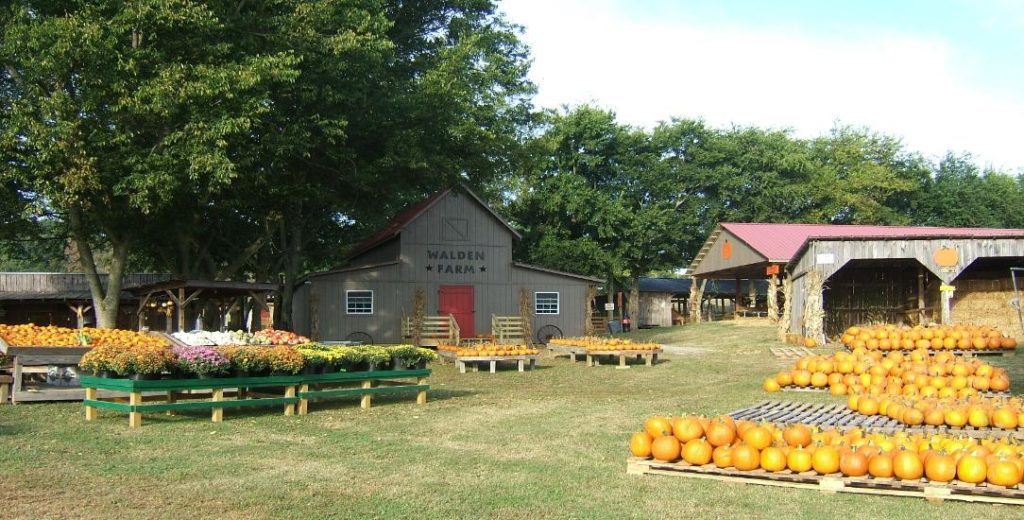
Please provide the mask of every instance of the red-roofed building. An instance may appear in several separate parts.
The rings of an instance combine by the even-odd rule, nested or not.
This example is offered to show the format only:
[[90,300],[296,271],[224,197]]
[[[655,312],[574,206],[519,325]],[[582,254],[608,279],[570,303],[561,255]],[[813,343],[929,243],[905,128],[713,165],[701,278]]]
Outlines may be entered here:
[[[1009,267],[1024,266],[1024,229],[753,223],[722,223],[714,230],[690,266],[694,278],[772,279],[772,271],[792,281],[791,331],[816,335],[822,326],[830,335],[852,324],[874,321],[898,322],[911,321],[969,322],[997,326],[1007,332],[1024,335],[1020,317],[1008,300],[1015,298]],[[817,306],[824,312],[824,324],[816,324],[808,315],[818,315]],[[737,308],[743,309],[742,289],[737,284]],[[825,289],[813,290],[820,285],[814,278],[821,277]]]

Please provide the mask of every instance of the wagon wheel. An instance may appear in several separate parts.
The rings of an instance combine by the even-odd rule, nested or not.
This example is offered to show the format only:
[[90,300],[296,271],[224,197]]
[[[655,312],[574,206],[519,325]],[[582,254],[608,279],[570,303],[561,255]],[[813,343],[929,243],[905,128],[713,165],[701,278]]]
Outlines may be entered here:
[[373,340],[371,336],[364,332],[360,331],[351,333],[346,337],[346,341],[359,342],[363,344],[372,344]]
[[561,338],[563,335],[561,329],[554,325],[545,325],[538,330],[536,336],[539,343],[546,344],[552,338]]

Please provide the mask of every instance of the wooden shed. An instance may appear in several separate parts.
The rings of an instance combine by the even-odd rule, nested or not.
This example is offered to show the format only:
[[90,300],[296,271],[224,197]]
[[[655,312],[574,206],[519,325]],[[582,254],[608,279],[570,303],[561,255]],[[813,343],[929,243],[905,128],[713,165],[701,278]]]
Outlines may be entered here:
[[461,339],[494,334],[493,320],[495,316],[519,317],[524,294],[531,310],[529,328],[535,340],[554,335],[574,336],[583,334],[588,320],[588,291],[604,280],[513,262],[512,245],[521,235],[468,188],[461,186],[441,191],[400,213],[389,224],[350,251],[348,266],[307,276],[296,289],[293,314],[297,331],[322,341],[357,340],[385,343],[408,341],[408,330],[403,331],[403,324],[417,314],[416,293],[422,294],[423,315],[451,318],[457,325]]
[[1024,334],[1015,306],[1010,268],[1024,265],[1024,230],[1014,229],[795,224],[721,223],[711,235],[691,267],[695,278],[767,276],[774,287],[782,277],[789,281],[790,315],[783,328],[809,336],[834,335],[852,324],[873,322],[906,323],[938,322],[988,324],[1018,335]]
[[[87,324],[93,324],[91,293],[85,273],[23,272],[2,272],[0,276],[0,323],[11,324],[30,323],[68,327],[80,327]],[[118,328],[132,328],[137,321],[135,310],[139,298],[124,289],[121,294],[121,301]],[[124,274],[123,286],[158,282],[169,279],[169,274]],[[106,274],[100,274],[102,282],[106,284]]]

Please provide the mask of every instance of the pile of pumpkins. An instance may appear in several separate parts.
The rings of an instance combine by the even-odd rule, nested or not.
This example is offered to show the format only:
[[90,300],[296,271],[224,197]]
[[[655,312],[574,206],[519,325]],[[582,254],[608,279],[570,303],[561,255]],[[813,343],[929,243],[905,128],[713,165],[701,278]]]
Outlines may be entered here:
[[923,478],[939,483],[957,480],[966,483],[995,485],[1018,489],[1024,476],[1024,447],[1007,440],[958,438],[946,435],[931,435],[899,433],[892,435],[869,433],[856,429],[843,433],[833,429],[823,431],[804,424],[792,424],[784,427],[734,420],[728,416],[709,418],[698,416],[665,417],[655,416],[645,420],[643,430],[633,434],[630,440],[630,450],[633,456],[700,466],[712,464],[717,468],[750,471],[761,469],[771,472],[815,473],[821,475],[840,474],[847,477],[869,477],[918,481]]
[[863,415],[882,415],[893,419],[909,426],[946,426],[957,428],[968,426],[976,428],[999,428],[1005,430],[1013,430],[1024,427],[1024,404],[1020,398],[992,398],[978,397],[967,399],[904,397],[887,397],[864,396],[855,394],[848,397],[847,408]]
[[445,351],[454,353],[458,357],[506,357],[532,355],[537,355],[540,350],[522,345],[491,344],[489,343],[470,347],[447,345],[442,344],[438,346],[438,351]]
[[586,351],[595,353],[627,350],[628,351],[654,351],[661,350],[662,346],[656,343],[648,343],[634,342],[628,339],[587,336],[588,337],[558,338],[553,338],[549,340],[549,344],[564,346],[580,347],[586,349]]
[[849,349],[865,348],[869,350],[912,350],[919,349],[942,350],[1008,350],[1016,348],[1017,343],[1015,339],[1002,333],[997,328],[986,326],[964,325],[899,326],[891,324],[851,326],[840,336],[841,343]]
[[979,396],[983,392],[1006,392],[1010,385],[1009,377],[1005,369],[993,366],[976,358],[966,359],[945,351],[931,355],[928,350],[922,349],[909,352],[897,351],[884,352],[857,347],[853,352],[840,351],[830,356],[802,356],[790,368],[764,380],[762,387],[766,392],[775,392],[786,386],[807,387],[826,389],[833,395],[843,396],[848,394],[920,396],[926,398],[953,398],[966,399]]

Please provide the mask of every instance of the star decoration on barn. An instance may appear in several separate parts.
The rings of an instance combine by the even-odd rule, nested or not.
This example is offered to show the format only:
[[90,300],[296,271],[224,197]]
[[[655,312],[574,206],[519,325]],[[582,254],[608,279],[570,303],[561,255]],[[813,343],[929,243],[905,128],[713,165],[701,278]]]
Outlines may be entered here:
[[481,273],[486,271],[486,266],[481,266],[479,270]]
[[427,271],[432,271],[433,269],[432,265],[427,265],[426,268]]

